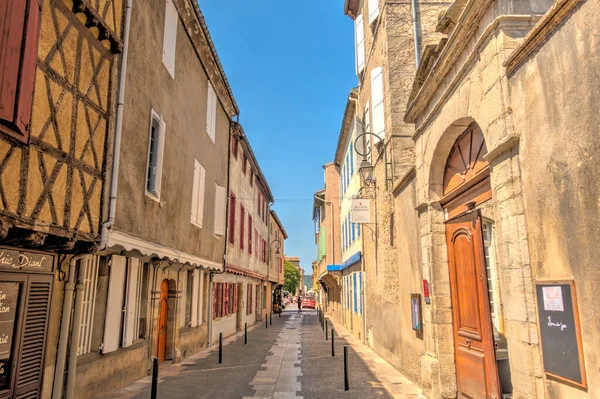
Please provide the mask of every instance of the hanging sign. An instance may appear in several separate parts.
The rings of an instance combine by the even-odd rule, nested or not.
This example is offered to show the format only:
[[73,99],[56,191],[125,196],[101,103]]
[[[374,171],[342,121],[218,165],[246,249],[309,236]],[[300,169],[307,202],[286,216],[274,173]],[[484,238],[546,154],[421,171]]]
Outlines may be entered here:
[[370,223],[370,201],[367,199],[353,199],[351,209],[351,219],[352,223]]
[[424,300],[426,304],[430,304],[431,301],[430,300],[429,285],[428,280],[424,279],[423,282],[423,290]]

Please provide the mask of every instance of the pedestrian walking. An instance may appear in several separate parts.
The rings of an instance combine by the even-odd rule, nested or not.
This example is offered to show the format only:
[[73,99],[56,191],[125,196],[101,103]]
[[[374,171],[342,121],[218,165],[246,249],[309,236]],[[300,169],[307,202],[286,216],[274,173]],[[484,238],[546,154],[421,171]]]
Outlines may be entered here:
[[298,309],[298,313],[301,313],[302,309],[302,302],[299,296],[297,300]]

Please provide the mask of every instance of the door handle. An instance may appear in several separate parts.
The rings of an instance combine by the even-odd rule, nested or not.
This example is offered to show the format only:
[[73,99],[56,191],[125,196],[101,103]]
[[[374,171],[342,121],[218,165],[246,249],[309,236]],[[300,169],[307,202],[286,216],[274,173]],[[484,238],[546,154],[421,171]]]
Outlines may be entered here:
[[470,349],[471,345],[471,341],[472,343],[471,339],[466,339],[467,348]]

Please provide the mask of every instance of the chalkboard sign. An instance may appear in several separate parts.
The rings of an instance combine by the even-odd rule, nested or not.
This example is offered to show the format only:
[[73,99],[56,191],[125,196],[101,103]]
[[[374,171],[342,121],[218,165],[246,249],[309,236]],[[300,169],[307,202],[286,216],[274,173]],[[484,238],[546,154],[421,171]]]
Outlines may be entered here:
[[536,297],[539,333],[541,340],[544,369],[547,375],[583,387],[587,387],[578,312],[574,282],[570,280],[536,282]]
[[10,381],[10,373],[12,361],[12,346],[14,338],[15,322],[19,291],[19,283],[13,282],[0,282],[0,389],[4,389],[8,388]]

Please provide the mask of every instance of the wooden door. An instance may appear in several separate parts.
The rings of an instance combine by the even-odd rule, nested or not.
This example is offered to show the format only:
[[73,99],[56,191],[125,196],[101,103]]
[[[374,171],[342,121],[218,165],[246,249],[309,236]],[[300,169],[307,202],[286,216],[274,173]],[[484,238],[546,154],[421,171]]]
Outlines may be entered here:
[[494,349],[494,342],[489,305],[487,278],[485,263],[480,211],[474,211],[469,214],[447,221],[446,228],[452,301],[455,359],[457,375],[458,397],[475,399],[486,398],[499,398],[499,382]]
[[168,280],[164,279],[161,284],[161,289],[159,303],[158,333],[157,345],[158,351],[157,356],[160,362],[166,360],[167,325],[168,313]]

